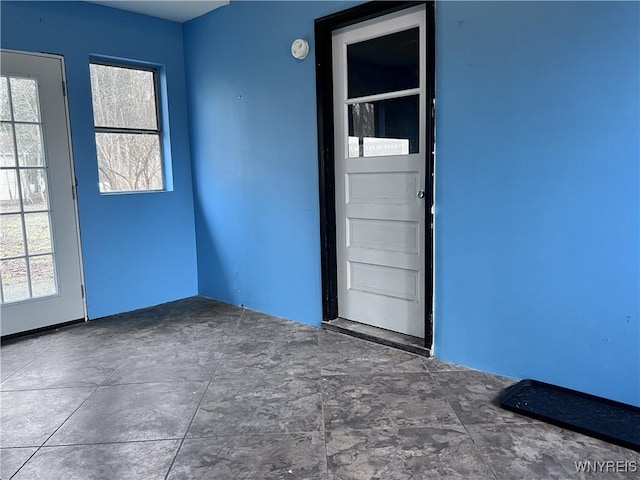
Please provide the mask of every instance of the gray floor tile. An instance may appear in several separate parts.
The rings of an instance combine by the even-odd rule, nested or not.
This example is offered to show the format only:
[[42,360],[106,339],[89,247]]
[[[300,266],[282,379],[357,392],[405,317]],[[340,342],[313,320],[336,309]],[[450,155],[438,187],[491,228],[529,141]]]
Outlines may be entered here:
[[325,428],[330,431],[350,429],[393,428],[427,426],[435,424],[444,425],[460,425],[456,415],[441,394],[438,387],[428,374],[414,373],[398,373],[396,374],[378,374],[327,376],[322,378]]
[[319,344],[321,348],[322,375],[335,374],[366,373],[417,372],[427,372],[426,368],[419,356],[381,345],[331,332],[321,331],[319,335]]
[[163,441],[90,445],[43,447],[37,453],[19,472],[13,480],[43,480],[43,472],[46,472],[46,480],[163,480],[171,464],[180,442],[175,441]]
[[472,370],[466,371],[446,371],[432,372],[431,374],[463,424],[492,423],[532,423],[532,419],[503,409],[499,406],[498,397],[504,388],[514,383],[514,380]]
[[231,343],[227,345],[224,356],[216,373],[217,376],[243,376],[273,374],[295,375],[309,377],[320,378],[320,361],[319,350],[316,339],[310,340],[297,340],[281,343],[275,343],[267,341],[260,341],[240,343]]
[[381,479],[388,480],[451,479],[495,480],[493,474],[480,455],[465,430],[462,426],[450,426],[384,430],[370,430],[335,432],[326,432],[329,480],[360,480]]
[[171,439],[183,437],[206,387],[206,382],[173,382],[171,383],[155,383],[103,386],[98,388],[94,394],[65,424],[47,443],[47,445],[64,445],[84,443],[127,442],[125,441]]
[[[469,433],[499,480],[510,480],[516,478],[545,479],[582,479],[586,478],[609,479],[638,479],[640,475],[640,453],[629,450],[541,422],[526,425],[492,424],[467,426]],[[636,471],[618,472],[611,471],[587,474],[577,471],[575,464],[579,461],[619,462],[634,462],[637,467]]]
[[104,381],[105,385],[146,382],[183,381],[201,381],[210,379],[222,357],[223,345],[215,345],[211,347],[193,347],[181,345],[169,344],[160,347],[141,347]]
[[82,402],[86,400],[95,389],[91,387],[75,388],[1,392],[0,397],[1,410],[0,415],[0,442],[2,447],[15,447],[38,446],[42,445],[50,435],[54,433]]
[[431,357],[427,358],[423,357],[423,361],[430,372],[455,371],[474,371],[467,367],[446,361],[437,358]]
[[200,319],[196,321],[184,317],[157,326],[153,331],[153,335],[146,338],[141,341],[144,345],[151,346],[161,346],[170,343],[187,346],[196,346],[203,347],[228,342],[237,328],[239,317],[219,317],[204,319]]
[[61,328],[59,332],[60,339],[55,346],[62,348],[88,348],[110,346],[121,346],[134,350],[147,338],[153,333],[152,325],[162,320],[157,318],[155,322],[150,319],[137,322],[131,320],[124,316],[117,316],[104,319],[100,319]]
[[245,314],[239,323],[238,328],[231,339],[232,342],[267,341],[277,343],[295,341],[314,341],[317,343],[318,328],[301,323],[263,314],[254,313],[250,314]]
[[204,397],[188,433],[190,437],[225,435],[239,435],[253,433],[259,434],[266,433],[322,431],[322,409],[319,379],[312,379],[301,377],[277,375],[265,375],[256,377],[243,377],[214,379]]
[[0,380],[4,381],[13,374],[33,361],[55,345],[57,341],[53,336],[49,335],[45,337],[32,337],[17,338],[0,346]]
[[65,348],[57,347],[50,349],[23,368],[0,385],[2,390],[17,390],[51,388],[94,386],[99,386],[132,351],[129,347],[112,345],[108,346],[102,345],[89,348]]
[[228,479],[239,480],[283,480],[287,479],[306,480],[326,480],[326,472],[324,442],[319,433],[298,434],[268,435],[187,439],[182,446],[167,480],[224,480]]
[[[0,475],[6,479],[28,459],[15,478],[57,479],[163,479],[181,440],[186,436],[169,478],[174,479],[286,479],[291,478],[330,479],[510,479],[638,478],[639,454],[500,409],[496,400],[502,389],[514,382],[437,359],[428,359],[387,347],[204,298],[191,298],[5,342],[0,349],[0,369],[4,382],[0,385],[2,462]],[[590,461],[593,466],[615,461],[628,467],[628,472],[575,473],[575,461]],[[29,389],[65,385],[97,385],[104,380],[100,387]]]
[[10,448],[4,449],[0,449],[0,478],[8,480],[21,468],[24,464],[37,450],[37,448]]
[[0,360],[0,382],[4,381],[34,360],[37,356],[43,353],[37,353],[34,357],[19,348],[4,352],[5,348],[2,346],[2,356]]
[[171,302],[132,311],[110,316],[99,320],[100,322],[117,324],[122,327],[131,326],[138,326],[151,325],[163,320],[169,318],[174,308],[173,302]]
[[239,317],[244,313],[244,308],[209,299],[202,297],[192,297],[192,298],[181,301],[171,313],[171,317],[184,316],[194,320],[204,320],[217,317]]

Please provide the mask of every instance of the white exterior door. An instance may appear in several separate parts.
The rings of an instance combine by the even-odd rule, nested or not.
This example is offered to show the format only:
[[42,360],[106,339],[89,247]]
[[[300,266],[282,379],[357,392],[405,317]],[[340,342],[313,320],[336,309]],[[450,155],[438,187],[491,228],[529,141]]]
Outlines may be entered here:
[[1,332],[3,336],[85,318],[80,255],[68,118],[63,80],[64,76],[63,60],[59,56],[2,51],[0,63],[0,268]]
[[426,15],[424,7],[417,7],[381,17],[336,31],[333,36],[333,61],[337,262],[338,284],[338,311],[340,317],[421,338],[425,337],[425,254],[425,217],[429,194],[425,193],[426,151],[425,119],[426,69],[425,61]]

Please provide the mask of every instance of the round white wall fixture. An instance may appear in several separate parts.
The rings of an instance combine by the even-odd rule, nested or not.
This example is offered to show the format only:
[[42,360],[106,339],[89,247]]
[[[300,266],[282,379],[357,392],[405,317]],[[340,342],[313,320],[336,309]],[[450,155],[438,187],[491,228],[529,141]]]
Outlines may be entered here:
[[307,41],[303,39],[297,39],[292,42],[291,48],[291,53],[293,57],[300,60],[305,59],[309,52],[309,45]]

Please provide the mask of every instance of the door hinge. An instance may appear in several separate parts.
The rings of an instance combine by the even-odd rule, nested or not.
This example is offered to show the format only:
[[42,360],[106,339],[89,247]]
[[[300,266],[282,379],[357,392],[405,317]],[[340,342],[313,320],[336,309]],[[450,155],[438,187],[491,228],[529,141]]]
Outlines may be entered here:
[[432,101],[432,107],[431,114],[433,120],[435,117],[435,98],[433,98]]
[[63,79],[62,84],[62,92],[64,97],[68,96],[67,95],[67,90],[66,83]]
[[85,292],[84,285],[81,284],[81,295],[84,300],[85,297]]

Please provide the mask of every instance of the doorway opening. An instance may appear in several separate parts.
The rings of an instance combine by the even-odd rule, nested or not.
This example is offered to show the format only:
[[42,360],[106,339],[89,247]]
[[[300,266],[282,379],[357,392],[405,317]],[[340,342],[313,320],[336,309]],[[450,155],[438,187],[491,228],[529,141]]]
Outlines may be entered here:
[[323,326],[418,353],[430,354],[433,338],[433,238],[434,106],[435,91],[434,2],[371,2],[316,20],[315,24],[320,190],[320,216],[323,310]]

